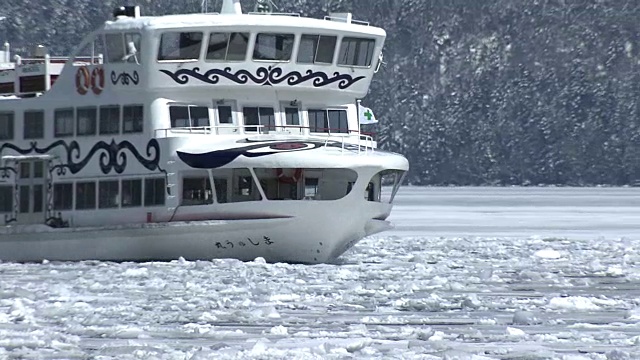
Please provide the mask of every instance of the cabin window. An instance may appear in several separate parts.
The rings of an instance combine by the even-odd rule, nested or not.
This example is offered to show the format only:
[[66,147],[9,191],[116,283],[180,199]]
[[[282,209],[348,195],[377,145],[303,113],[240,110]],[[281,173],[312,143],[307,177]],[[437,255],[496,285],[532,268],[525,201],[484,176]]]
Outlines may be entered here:
[[183,179],[183,192],[182,205],[198,205],[213,204],[213,199],[211,184],[208,177],[202,176],[204,177],[189,177]]
[[100,116],[99,121],[99,135],[119,134],[120,130],[120,107],[116,105],[108,105],[106,106],[101,106],[99,112]]
[[170,110],[171,128],[206,127],[210,125],[209,118],[209,110],[207,107],[191,105],[171,105]]
[[339,54],[338,65],[357,66],[367,67],[371,66],[371,63],[375,46],[375,40],[371,39],[348,37],[343,38]]
[[59,137],[70,136],[74,135],[74,108],[67,108],[65,109],[56,109],[54,112],[54,136]]
[[245,61],[249,38],[250,33],[243,33],[233,32],[231,33],[211,33],[209,39],[206,60],[223,61]]
[[132,179],[130,180],[122,180],[121,185],[122,186],[121,193],[121,207],[138,207],[142,205],[142,183],[141,179]]
[[0,140],[14,140],[14,112],[0,112]]
[[170,61],[175,60],[195,60],[199,59],[203,36],[203,33],[199,32],[169,32],[162,34],[157,59]]
[[228,183],[226,178],[214,178],[214,182],[216,194],[216,199],[217,203],[228,203],[227,190]]
[[142,105],[124,105],[123,108],[123,133],[138,133],[143,132],[143,117],[144,117]]
[[115,34],[105,34],[105,41],[107,52],[107,63],[119,63],[124,61],[126,55],[123,40],[123,33],[117,33]]
[[229,106],[224,105],[226,106],[217,106],[217,111],[219,124],[233,124],[233,115],[232,108],[233,107]]
[[44,112],[40,110],[38,111],[24,111],[24,124],[23,139],[42,139],[44,136]]
[[96,182],[77,182],[76,187],[75,208],[79,210],[84,209],[96,209]]
[[315,35],[302,35],[299,48],[297,61],[300,63],[309,63],[332,64],[337,40],[337,36]]
[[77,135],[96,135],[97,119],[97,111],[96,107],[84,107],[82,108],[78,108],[76,112],[77,118]]
[[102,35],[97,35],[93,40],[85,45],[76,55],[73,60],[74,66],[77,66],[102,63],[104,61],[103,57],[105,53],[104,40]]
[[11,212],[13,209],[13,186],[9,186],[3,185],[4,186],[0,186],[0,212]]
[[124,37],[125,39],[125,52],[126,54],[123,59],[126,62],[139,64],[141,58],[140,54],[141,44],[141,35],[137,33],[125,33]]
[[285,107],[285,121],[287,126],[291,126],[295,127],[300,125],[299,114],[299,109],[296,107]]
[[120,197],[119,192],[119,181],[115,180],[109,180],[107,181],[99,181],[98,186],[98,206],[100,209],[109,208],[117,208],[119,205],[119,201]]
[[161,206],[165,204],[165,178],[150,178],[145,180],[145,186],[144,205],[148,207],[151,206]]
[[73,200],[73,183],[57,183],[53,185],[53,186],[54,210],[71,210],[73,206],[72,200]]
[[292,52],[295,36],[292,34],[281,34],[259,33],[256,38],[253,56],[254,60],[288,61],[291,59]]
[[258,127],[252,127],[249,125],[262,125],[261,131],[266,133],[270,130],[275,130],[275,116],[274,109],[270,107],[243,107],[243,113],[244,119],[245,131],[258,131]]
[[346,110],[321,110],[309,109],[308,111],[310,132],[342,133],[348,133],[348,127],[347,114]]

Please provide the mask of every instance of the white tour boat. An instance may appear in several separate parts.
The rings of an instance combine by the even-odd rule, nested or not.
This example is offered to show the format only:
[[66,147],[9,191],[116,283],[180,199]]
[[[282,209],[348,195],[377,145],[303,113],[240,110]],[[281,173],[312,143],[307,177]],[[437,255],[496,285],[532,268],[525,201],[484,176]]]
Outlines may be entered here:
[[140,16],[139,7],[123,7],[114,12],[114,18],[86,37],[70,57],[50,56],[44,47],[35,48],[33,56],[9,58],[9,44],[0,54],[0,261],[83,260],[149,260],[235,258],[249,261],[261,256],[271,262],[321,263],[333,260],[364,237],[387,229],[392,200],[409,165],[404,156],[376,149],[375,140],[360,131],[361,119],[371,120],[371,111],[359,105],[380,63],[385,31],[353,19],[350,13],[332,14],[321,20],[268,12],[243,14],[238,0],[225,0],[221,12],[150,17]]

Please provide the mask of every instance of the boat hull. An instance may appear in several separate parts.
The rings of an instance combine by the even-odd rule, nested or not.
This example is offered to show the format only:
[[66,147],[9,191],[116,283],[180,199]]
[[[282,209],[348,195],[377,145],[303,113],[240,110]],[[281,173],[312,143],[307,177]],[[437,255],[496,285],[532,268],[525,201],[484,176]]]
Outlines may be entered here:
[[[5,228],[0,239],[0,261],[22,262],[95,260],[112,261],[136,261],[173,260],[181,257],[190,260],[209,260],[217,258],[233,258],[248,262],[260,257],[269,262],[281,262],[313,264],[331,262],[341,255],[365,236],[371,234],[370,221],[388,223],[383,220],[371,220],[372,213],[351,219],[345,219],[334,212],[323,212],[316,215],[261,219],[221,220],[158,223],[103,227],[86,227],[55,229],[42,225],[13,226]],[[383,204],[378,204],[378,218],[389,212]]]

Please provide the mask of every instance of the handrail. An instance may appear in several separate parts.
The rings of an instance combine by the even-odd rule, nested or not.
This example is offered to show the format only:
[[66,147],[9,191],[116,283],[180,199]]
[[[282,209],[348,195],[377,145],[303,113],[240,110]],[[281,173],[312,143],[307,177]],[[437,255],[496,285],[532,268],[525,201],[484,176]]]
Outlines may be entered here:
[[266,15],[285,16],[300,17],[300,13],[294,13],[274,12],[248,12],[249,15]]
[[[220,135],[219,129],[232,129],[236,130],[243,129],[252,129],[252,131],[245,131],[244,135],[251,135],[255,133],[262,135],[267,135],[272,128],[276,134],[284,134],[276,129],[280,128],[293,128],[301,130],[300,135],[313,139],[323,140],[325,148],[329,146],[331,142],[339,143],[342,150],[346,150],[348,145],[354,145],[358,146],[358,151],[367,153],[370,151],[375,151],[375,141],[372,135],[355,130],[348,130],[348,132],[330,133],[332,132],[313,132],[303,133],[302,130],[312,130],[309,126],[293,125],[214,125],[212,126],[190,127],[181,127],[154,129],[154,134],[156,138],[169,137],[169,133],[180,134],[200,134],[205,135],[216,134]],[[294,136],[298,134],[287,132],[286,135]],[[329,128],[318,128],[314,127],[314,129],[332,130]],[[357,142],[347,140],[352,140],[357,137]],[[234,135],[239,135],[239,132]]]

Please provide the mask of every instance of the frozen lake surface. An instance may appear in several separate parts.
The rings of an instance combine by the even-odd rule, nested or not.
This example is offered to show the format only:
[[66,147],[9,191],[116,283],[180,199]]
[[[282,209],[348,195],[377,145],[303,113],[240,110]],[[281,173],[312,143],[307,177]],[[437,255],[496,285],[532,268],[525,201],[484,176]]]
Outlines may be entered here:
[[397,229],[362,241],[335,264],[313,266],[216,260],[210,262],[120,263],[98,262],[25,264],[0,263],[0,359],[447,359],[640,359],[640,188],[402,188],[391,218]]

